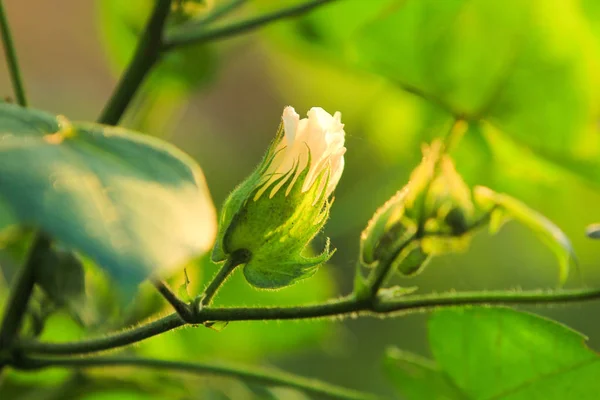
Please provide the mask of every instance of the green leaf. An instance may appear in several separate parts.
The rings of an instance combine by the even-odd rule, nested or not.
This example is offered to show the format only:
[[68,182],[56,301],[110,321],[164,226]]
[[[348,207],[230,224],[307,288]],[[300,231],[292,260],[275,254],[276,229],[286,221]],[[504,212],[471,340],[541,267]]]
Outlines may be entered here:
[[191,257],[209,249],[214,239],[216,227],[215,211],[201,170],[188,156],[167,143],[119,128],[83,123],[70,124],[64,117],[57,118],[48,114],[9,105],[0,105],[0,199],[8,205],[22,224],[33,224],[64,244],[91,257],[125,288],[131,289],[152,272],[162,272],[179,267]]
[[387,351],[385,362],[385,368],[388,376],[399,393],[407,400],[464,400],[469,399],[435,363],[420,356],[392,348]]
[[[448,112],[493,124],[504,135],[524,147],[529,156],[536,156],[586,179],[588,184],[600,190],[600,142],[597,138],[597,105],[600,94],[600,31],[598,21],[598,8],[594,1],[533,0],[529,1],[439,0],[348,0],[328,7],[323,7],[295,22],[296,30],[286,35],[295,37],[295,45],[300,44],[339,65],[349,66],[372,72],[396,84],[399,89],[414,93]],[[393,118],[383,118],[394,121],[396,135],[406,135]],[[409,108],[405,111],[413,115],[422,113],[422,107],[415,111]],[[385,146],[389,148],[394,141],[386,138]],[[378,122],[379,126],[386,125],[386,121]],[[517,158],[516,162],[528,161]]]
[[43,289],[50,300],[59,307],[65,306],[77,313],[82,310],[82,306],[85,302],[85,274],[81,260],[72,252],[59,249],[51,249],[40,263],[36,266],[35,273],[35,279],[37,284]]
[[552,400],[576,399],[587,400],[596,399],[600,390],[600,359],[596,353],[584,345],[585,338],[580,334],[556,322],[535,315],[506,308],[465,308],[436,311],[429,320],[429,340],[432,352],[439,366],[470,399],[527,400],[537,399]]
[[[551,221],[544,216],[513,197],[503,194],[497,193],[488,188],[479,186],[474,188],[474,197],[477,203],[485,209],[489,210],[494,207],[497,207],[507,215],[523,224],[533,231],[555,254],[559,262],[560,272],[560,282],[564,283],[567,279],[571,263],[576,263],[576,257],[570,241],[564,233]],[[498,219],[499,215],[493,218]]]

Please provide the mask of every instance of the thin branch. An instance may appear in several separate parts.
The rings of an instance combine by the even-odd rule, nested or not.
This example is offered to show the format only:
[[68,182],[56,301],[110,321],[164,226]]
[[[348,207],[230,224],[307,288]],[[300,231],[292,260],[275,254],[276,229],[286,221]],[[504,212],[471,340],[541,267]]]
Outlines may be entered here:
[[160,56],[160,50],[164,25],[169,12],[171,4],[171,0],[157,0],[154,9],[140,40],[132,60],[125,71],[111,97],[102,112],[98,120],[101,123],[112,125],[117,124],[139,88],[141,84]]
[[205,374],[227,376],[267,386],[282,386],[296,389],[306,393],[329,399],[352,400],[373,400],[379,397],[336,386],[314,379],[299,377],[285,372],[260,370],[254,367],[245,368],[204,363],[195,363],[171,361],[136,357],[99,357],[77,358],[53,358],[42,359],[23,357],[15,363],[15,367],[22,370],[37,370],[47,368],[75,368],[112,367],[126,366],[143,367],[152,369],[174,371],[195,374]]
[[192,310],[190,306],[185,302],[178,297],[169,287],[167,283],[161,280],[157,279],[152,279],[152,283],[163,297],[168,301],[175,310],[182,320],[186,321],[190,321],[192,317]]
[[158,319],[130,329],[96,338],[83,340],[75,342],[53,343],[48,343],[32,341],[23,341],[17,344],[17,349],[29,353],[53,355],[83,354],[100,352],[130,345],[183,326],[186,324],[177,313],[173,313]]
[[217,28],[210,30],[205,30],[203,26],[199,24],[195,24],[187,29],[183,28],[166,35],[163,50],[169,50],[181,46],[203,43],[216,40],[230,37],[249,32],[267,25],[273,22],[279,21],[286,18],[296,17],[335,0],[312,0],[305,3],[236,23],[221,28]]
[[[227,321],[225,322],[260,320],[295,320],[334,317],[338,319],[356,315],[365,316],[390,315],[416,313],[443,307],[450,307],[470,305],[542,305],[600,300],[600,288],[588,289],[549,291],[482,291],[417,295],[407,295],[394,300],[378,301],[358,300],[351,296],[341,298],[327,303],[293,307],[242,308],[232,307],[226,308],[206,307],[197,312],[194,323],[199,324],[208,321]],[[176,313],[152,322],[123,332],[99,338],[69,343],[48,343],[32,341],[17,344],[17,350],[33,354],[60,355],[83,354],[113,349],[135,343],[186,324]]]
[[27,101],[17,57],[7,17],[2,0],[0,0],[0,30],[2,37],[3,45],[11,80],[17,103],[23,107],[27,107]]
[[204,307],[210,305],[214,297],[221,286],[232,272],[234,271],[235,267],[246,261],[237,258],[232,255],[224,264],[221,268],[213,278],[205,290],[200,299],[200,307]]
[[193,23],[195,26],[199,27],[200,25],[205,26],[218,20],[226,16],[240,7],[249,0],[231,0],[229,3],[215,9],[205,17],[198,21]]

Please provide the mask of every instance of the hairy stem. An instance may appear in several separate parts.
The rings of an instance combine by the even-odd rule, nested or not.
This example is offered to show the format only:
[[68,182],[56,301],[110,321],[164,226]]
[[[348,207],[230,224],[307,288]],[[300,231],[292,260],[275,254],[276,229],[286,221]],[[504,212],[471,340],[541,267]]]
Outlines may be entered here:
[[160,57],[160,52],[163,30],[167,16],[170,10],[171,0],[157,0],[153,11],[140,40],[137,47],[132,60],[129,64],[125,72],[121,77],[116,88],[102,112],[97,122],[111,125],[115,125],[119,121],[145,78]]
[[380,289],[383,287],[393,271],[392,270],[393,262],[400,254],[414,239],[414,237],[409,237],[411,238],[407,238],[406,242],[397,249],[392,256],[384,260],[380,261],[378,265],[373,270],[369,278],[368,283],[372,297],[375,297]]
[[312,0],[305,3],[290,7],[223,27],[209,30],[205,30],[201,24],[193,24],[186,28],[182,28],[167,35],[164,42],[164,49],[168,50],[176,47],[188,45],[204,43],[210,41],[231,37],[260,28],[270,23],[278,21],[287,18],[295,17],[308,12],[320,6],[330,3],[335,0]]
[[244,257],[239,258],[232,255],[223,265],[206,288],[201,296],[199,303],[201,308],[210,305],[214,296],[230,274],[234,271],[235,267],[239,265],[244,262]]
[[[581,289],[577,290],[541,291],[478,291],[457,293],[453,292],[447,293],[403,296],[393,300],[380,301],[358,300],[351,296],[341,298],[327,303],[293,307],[272,307],[260,308],[230,307],[226,308],[206,307],[198,311],[193,322],[199,324],[208,321],[215,321],[288,320],[296,320],[334,317],[338,319],[356,315],[366,316],[407,314],[427,311],[438,308],[471,305],[537,305],[556,304],[600,300],[600,289]],[[107,350],[132,344],[184,325],[186,324],[176,313],[152,322],[126,331],[95,339],[91,339],[70,343],[47,343],[31,341],[19,343],[16,347],[26,353],[54,355],[84,354]]]
[[152,282],[159,292],[171,305],[175,310],[180,317],[185,321],[190,321],[192,315],[192,311],[189,305],[178,297],[169,287],[167,283],[161,280],[157,279],[153,279]]
[[11,81],[16,99],[17,103],[24,107],[28,106],[22,78],[14,45],[8,22],[7,16],[3,4],[3,0],[0,0],[0,30],[2,37],[3,46]]
[[194,374],[208,374],[232,377],[267,386],[281,386],[293,388],[320,398],[348,400],[373,400],[379,397],[339,387],[313,379],[309,379],[278,371],[267,371],[254,368],[245,368],[204,363],[192,363],[133,357],[104,357],[39,359],[26,357],[20,359],[16,364],[17,368],[24,370],[35,370],[47,368],[79,368],[133,366],[161,370],[177,371]]

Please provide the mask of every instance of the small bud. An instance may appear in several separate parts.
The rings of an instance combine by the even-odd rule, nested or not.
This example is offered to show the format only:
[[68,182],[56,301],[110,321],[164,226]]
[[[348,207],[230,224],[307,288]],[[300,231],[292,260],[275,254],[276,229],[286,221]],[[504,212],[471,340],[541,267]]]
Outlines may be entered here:
[[229,197],[224,204],[220,219],[219,233],[212,257],[215,262],[242,255],[240,264],[244,263],[244,274],[249,283],[260,288],[277,288],[289,285],[314,273],[317,267],[331,257],[328,244],[322,254],[315,257],[304,257],[301,253],[326,222],[332,201],[330,197],[338,183],[344,168],[345,136],[339,113],[332,116],[320,108],[312,108],[308,113],[308,118],[301,119],[292,107],[285,107],[282,118],[283,123],[262,162],[258,167]]
[[431,257],[443,253],[463,250],[469,242],[469,236],[465,235],[474,219],[475,212],[471,197],[471,192],[456,170],[450,157],[444,153],[442,143],[437,141],[423,148],[423,159],[411,174],[408,184],[377,211],[361,236],[361,256],[363,264],[371,265],[377,262],[391,263],[397,271],[405,275],[414,275],[423,269]]
[[407,187],[399,192],[378,209],[361,236],[361,256],[364,264],[369,265],[374,263],[379,260],[383,260],[392,257],[405,242],[411,239],[416,232],[417,226],[415,222],[405,216],[405,205]]

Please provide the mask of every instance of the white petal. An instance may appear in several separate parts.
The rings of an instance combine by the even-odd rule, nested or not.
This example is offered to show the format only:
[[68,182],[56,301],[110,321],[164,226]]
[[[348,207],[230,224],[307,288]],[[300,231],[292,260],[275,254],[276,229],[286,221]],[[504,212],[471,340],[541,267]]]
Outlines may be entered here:
[[288,145],[292,144],[296,138],[296,132],[298,127],[298,123],[300,119],[298,114],[297,114],[292,106],[288,106],[284,109],[282,117],[284,128],[285,136],[287,140]]

